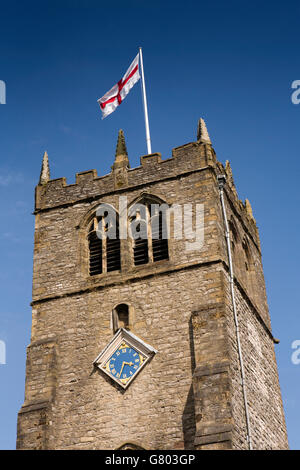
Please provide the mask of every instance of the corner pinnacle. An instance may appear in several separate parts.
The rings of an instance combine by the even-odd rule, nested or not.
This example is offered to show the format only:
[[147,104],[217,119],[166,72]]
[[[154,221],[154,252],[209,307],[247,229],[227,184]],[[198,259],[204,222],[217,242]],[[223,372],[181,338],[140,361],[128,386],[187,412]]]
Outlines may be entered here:
[[43,156],[42,165],[40,176],[39,184],[46,184],[50,179],[50,172],[48,156],[47,152],[45,151]]
[[116,152],[115,156],[125,155],[128,156],[127,150],[126,146],[124,133],[122,129],[120,129],[118,134],[118,138],[117,143]]
[[200,118],[198,122],[197,136],[197,140],[204,143],[211,144],[211,142],[207,129],[206,124],[203,118]]
[[129,167],[129,163],[127,150],[125,140],[124,134],[123,129],[119,130],[117,143],[115,157],[115,161],[113,167],[113,168],[128,167]]
[[255,221],[253,214],[252,208],[249,200],[247,199],[245,199],[245,207],[247,215],[253,220]]

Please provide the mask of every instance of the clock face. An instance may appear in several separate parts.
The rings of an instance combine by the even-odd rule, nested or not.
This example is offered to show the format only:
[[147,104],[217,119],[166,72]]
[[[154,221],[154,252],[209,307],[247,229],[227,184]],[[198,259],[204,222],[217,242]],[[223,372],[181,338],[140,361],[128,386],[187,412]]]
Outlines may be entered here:
[[138,371],[146,358],[133,347],[125,342],[122,342],[120,346],[115,350],[108,360],[105,366],[106,371],[116,380],[120,382],[124,385],[135,376]]
[[154,348],[142,340],[126,329],[120,328],[115,334],[111,341],[105,347],[93,362],[93,364],[106,374],[110,376],[111,379],[124,389],[126,389],[132,381],[146,364],[150,361],[157,352]]

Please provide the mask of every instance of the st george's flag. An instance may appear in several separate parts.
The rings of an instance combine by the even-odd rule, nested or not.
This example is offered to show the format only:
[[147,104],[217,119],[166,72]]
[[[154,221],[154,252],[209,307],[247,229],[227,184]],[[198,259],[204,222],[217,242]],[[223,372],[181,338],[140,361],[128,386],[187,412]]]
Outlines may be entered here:
[[139,67],[139,53],[133,61],[129,67],[127,71],[121,80],[115,85],[101,98],[97,100],[100,106],[102,113],[102,119],[103,119],[114,111],[120,105],[127,95],[131,89],[137,82],[140,78]]

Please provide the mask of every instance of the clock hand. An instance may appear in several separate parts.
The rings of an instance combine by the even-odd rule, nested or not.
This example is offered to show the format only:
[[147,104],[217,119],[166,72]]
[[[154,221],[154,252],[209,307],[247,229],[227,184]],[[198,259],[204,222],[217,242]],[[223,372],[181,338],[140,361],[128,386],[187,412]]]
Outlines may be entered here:
[[129,362],[123,361],[121,369],[119,373],[121,377],[121,375],[125,364],[131,366],[134,364],[131,362]]
[[127,363],[123,361],[121,369],[119,373],[121,377],[122,371],[123,369],[125,364]]

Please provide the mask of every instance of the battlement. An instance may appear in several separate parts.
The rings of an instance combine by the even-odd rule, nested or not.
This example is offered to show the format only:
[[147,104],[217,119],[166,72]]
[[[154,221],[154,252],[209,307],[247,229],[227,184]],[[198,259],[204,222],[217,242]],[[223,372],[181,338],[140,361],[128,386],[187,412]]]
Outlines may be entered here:
[[[36,188],[35,212],[67,204],[78,202],[87,198],[96,198],[103,195],[118,191],[140,186],[168,178],[173,178],[179,175],[211,165],[215,165],[216,161],[215,153],[212,148],[206,149],[206,145],[199,142],[193,142],[173,149],[171,158],[163,160],[160,153],[155,153],[148,155],[143,155],[140,159],[141,165],[131,169],[126,166],[120,168],[120,163],[116,168],[112,167],[111,173],[99,177],[96,169],[77,173],[75,183],[68,185],[65,177],[40,182]],[[116,182],[116,173],[121,171],[126,174],[123,179],[122,184]]]
[[140,167],[130,168],[123,130],[119,132],[115,161],[109,174],[99,176],[96,169],[76,173],[75,183],[68,184],[65,177],[51,180],[48,157],[47,153],[44,154],[40,180],[36,188],[35,213],[56,208],[99,199],[103,196],[132,190],[168,179],[177,178],[189,173],[207,168],[214,169],[215,174],[226,174],[226,193],[232,205],[243,220],[256,243],[259,248],[259,239],[255,220],[253,216],[251,206],[247,199],[244,204],[238,197],[229,161],[224,167],[218,160],[210,140],[204,121],[200,119],[198,126],[197,140],[172,149],[172,157],[163,160],[161,153],[156,153],[140,156]]

